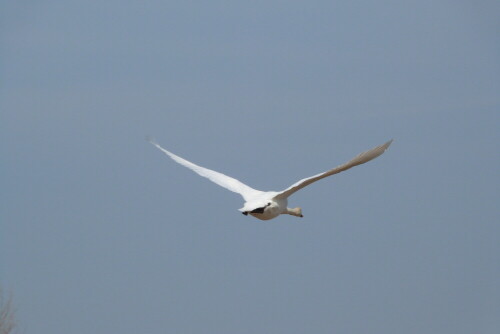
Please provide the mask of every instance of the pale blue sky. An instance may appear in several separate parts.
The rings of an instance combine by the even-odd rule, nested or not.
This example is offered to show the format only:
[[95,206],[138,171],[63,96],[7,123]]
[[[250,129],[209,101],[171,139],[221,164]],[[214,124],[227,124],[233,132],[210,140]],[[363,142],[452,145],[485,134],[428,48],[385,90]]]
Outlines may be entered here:
[[[24,1],[1,1],[0,48],[1,250],[1,285],[14,293],[21,332],[42,334],[133,333],[437,333],[496,333],[500,332],[500,232],[498,202],[500,56],[498,6],[495,1],[251,1]],[[290,205],[303,207],[304,219],[284,216],[265,223],[240,214],[241,198],[174,163],[144,140],[145,135],[152,135],[165,147],[194,162],[235,177],[260,190],[281,190],[299,179],[325,170],[393,137],[396,141],[386,154],[372,162],[310,186],[290,198]]]

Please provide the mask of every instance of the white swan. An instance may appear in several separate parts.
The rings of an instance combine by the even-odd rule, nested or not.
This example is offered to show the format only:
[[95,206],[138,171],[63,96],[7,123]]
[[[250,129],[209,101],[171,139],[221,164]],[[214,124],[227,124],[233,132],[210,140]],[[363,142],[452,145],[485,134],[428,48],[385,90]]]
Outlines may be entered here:
[[360,154],[346,163],[325,172],[300,180],[286,189],[278,192],[270,191],[265,192],[254,189],[233,178],[212,170],[194,164],[168,151],[149,138],[148,141],[178,163],[192,170],[198,174],[229,190],[240,194],[245,200],[244,207],[238,210],[245,215],[249,214],[259,219],[264,220],[272,219],[281,214],[287,214],[299,217],[303,217],[301,208],[287,208],[287,201],[288,197],[297,191],[310,184],[321,179],[341,172],[356,166],[367,162],[383,154],[393,141],[391,140],[382,145],[378,146]]

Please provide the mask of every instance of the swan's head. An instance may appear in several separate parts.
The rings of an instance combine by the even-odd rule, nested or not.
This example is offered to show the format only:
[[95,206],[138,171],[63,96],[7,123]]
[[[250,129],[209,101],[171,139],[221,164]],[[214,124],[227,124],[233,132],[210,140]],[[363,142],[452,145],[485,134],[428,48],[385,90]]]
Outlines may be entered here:
[[288,213],[295,216],[303,218],[301,217],[303,217],[302,213],[302,209],[299,207],[295,207],[297,208],[288,209]]

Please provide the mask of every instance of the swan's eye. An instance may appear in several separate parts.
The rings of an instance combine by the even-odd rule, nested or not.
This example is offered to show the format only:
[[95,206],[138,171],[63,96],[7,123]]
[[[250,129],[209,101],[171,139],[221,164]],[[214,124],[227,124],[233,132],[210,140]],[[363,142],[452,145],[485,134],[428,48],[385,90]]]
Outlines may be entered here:
[[267,203],[267,206],[270,206],[271,204],[271,202]]

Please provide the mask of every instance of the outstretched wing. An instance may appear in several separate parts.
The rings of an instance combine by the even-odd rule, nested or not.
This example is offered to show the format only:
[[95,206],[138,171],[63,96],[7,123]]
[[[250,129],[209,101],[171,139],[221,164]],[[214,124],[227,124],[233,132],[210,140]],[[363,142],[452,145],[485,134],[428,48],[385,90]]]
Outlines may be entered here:
[[184,159],[168,151],[152,140],[148,138],[148,141],[175,161],[180,164],[192,170],[201,176],[207,178],[213,182],[231,191],[238,193],[247,201],[251,198],[261,193],[260,191],[256,190],[233,178],[212,170],[199,166]]
[[384,144],[376,147],[368,151],[361,153],[351,160],[344,164],[334,168],[328,171],[315,175],[311,177],[305,178],[297,182],[285,190],[278,193],[275,197],[277,199],[282,199],[287,198],[294,193],[310,184],[319,180],[326,177],[336,174],[349,169],[353,167],[358,165],[363,164],[379,156],[384,153],[387,148],[389,147],[393,140],[390,140]]

